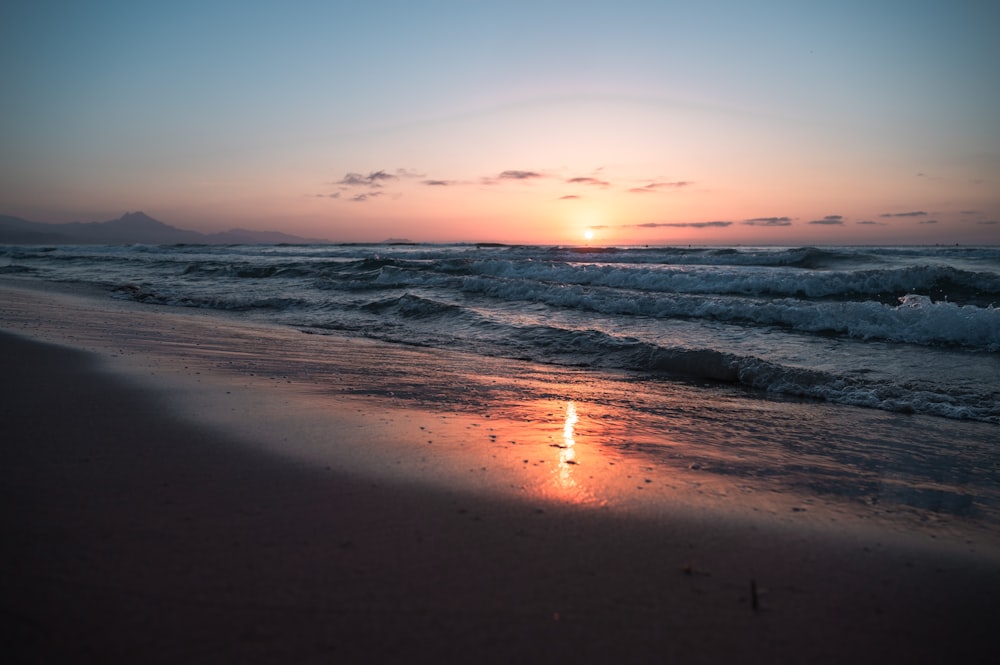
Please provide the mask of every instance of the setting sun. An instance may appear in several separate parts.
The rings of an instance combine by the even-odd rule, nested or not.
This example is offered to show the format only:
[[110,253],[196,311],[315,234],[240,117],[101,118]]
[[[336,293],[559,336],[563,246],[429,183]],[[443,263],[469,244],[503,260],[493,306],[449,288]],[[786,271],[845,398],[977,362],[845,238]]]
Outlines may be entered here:
[[[182,2],[156,12],[142,6],[123,14],[106,2],[81,16],[51,15],[43,3],[24,3],[15,20],[0,21],[0,84],[13,104],[5,105],[0,171],[0,216],[54,223],[103,221],[135,209],[185,230],[216,234],[237,228],[336,242],[366,243],[405,238],[418,243],[493,242],[523,244],[716,245],[996,244],[1000,222],[1000,133],[989,110],[1000,105],[994,62],[1000,62],[996,2],[927,3],[900,14],[891,3],[819,3],[808,11],[748,9],[716,10],[697,2],[678,13],[671,2],[595,3],[588,11],[564,12],[572,3],[463,3],[457,12],[429,3],[392,2],[392,16],[366,3],[320,3],[309,22],[274,0],[247,7],[219,0],[193,24]],[[817,48],[817,25],[852,37],[867,48]],[[268,49],[244,36],[269,34]],[[229,6],[240,6],[238,29],[230,21]],[[91,48],[95,44],[122,44],[121,49]],[[335,76],[338,86],[316,86]]]

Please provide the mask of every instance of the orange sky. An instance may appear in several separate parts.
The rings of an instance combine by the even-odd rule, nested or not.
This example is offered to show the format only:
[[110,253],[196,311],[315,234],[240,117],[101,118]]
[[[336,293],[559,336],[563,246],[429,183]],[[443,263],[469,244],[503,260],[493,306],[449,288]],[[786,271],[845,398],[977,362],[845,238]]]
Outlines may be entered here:
[[509,2],[497,7],[464,2],[382,3],[370,7],[308,2],[260,3],[251,7],[213,0],[153,8],[113,2],[55,12],[42,0],[12,9],[0,29],[5,130],[0,137],[0,212],[40,221],[103,220],[137,209],[175,226],[210,231],[239,227],[274,230],[340,241],[414,240],[561,243],[590,242],[723,244],[1000,243],[1000,139],[995,110],[1000,107],[1000,43],[993,34],[1000,12],[995,2],[907,3],[904,10],[852,0],[825,6],[798,2],[640,2]]

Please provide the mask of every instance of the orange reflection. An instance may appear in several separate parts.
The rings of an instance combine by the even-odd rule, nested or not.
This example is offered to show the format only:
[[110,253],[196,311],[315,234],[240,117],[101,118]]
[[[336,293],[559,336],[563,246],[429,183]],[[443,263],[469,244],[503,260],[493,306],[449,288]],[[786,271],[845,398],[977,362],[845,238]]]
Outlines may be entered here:
[[573,468],[576,464],[575,433],[575,426],[578,420],[576,405],[574,401],[568,401],[566,405],[566,412],[563,430],[563,443],[560,447],[559,462],[556,469],[557,482],[563,490],[577,489],[577,484],[573,476]]

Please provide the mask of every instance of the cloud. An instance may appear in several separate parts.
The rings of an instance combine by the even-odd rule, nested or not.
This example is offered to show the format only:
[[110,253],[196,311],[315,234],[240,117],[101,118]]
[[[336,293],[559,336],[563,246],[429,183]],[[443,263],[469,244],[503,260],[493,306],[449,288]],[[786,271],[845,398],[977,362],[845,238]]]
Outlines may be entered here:
[[582,198],[581,196],[577,195],[564,195],[566,196],[562,196],[557,200],[573,200]]
[[689,181],[676,181],[672,182],[652,182],[644,186],[628,189],[627,192],[632,193],[654,193],[661,190],[668,189],[679,189],[694,184]]
[[398,176],[390,174],[383,170],[379,170],[370,173],[366,178],[372,183],[385,180],[393,180],[398,179]]
[[334,184],[349,186],[361,186],[369,184],[364,175],[357,173],[349,172],[340,180],[335,182]]
[[981,211],[975,210],[963,210],[959,212],[963,215],[973,215],[980,214]]
[[481,184],[489,186],[493,186],[501,184],[505,181],[528,181],[550,177],[541,172],[530,170],[512,169],[503,171],[495,176],[487,176],[480,179]]
[[507,170],[500,173],[498,177],[499,179],[520,180],[528,180],[545,177],[542,174],[534,171],[522,170]]
[[513,169],[503,171],[496,176],[489,176],[481,178],[480,182],[485,185],[497,185],[504,181],[527,181],[549,177],[544,174],[536,171]]
[[989,226],[1000,225],[1000,221],[994,220],[983,220],[985,221],[980,221],[976,222],[976,224],[981,225],[985,225]]
[[372,171],[367,175],[354,172],[349,172],[340,180],[334,183],[335,184],[347,187],[359,187],[363,186],[372,187],[382,187],[381,182],[386,181],[397,180],[399,176],[391,174],[384,170]]
[[358,194],[348,199],[353,202],[364,202],[370,200],[368,199],[376,198],[383,195],[383,192],[377,191],[371,192]]
[[659,228],[663,227],[672,228],[722,228],[730,226],[734,223],[730,221],[709,221],[707,222],[693,222],[671,223],[664,223],[650,222],[632,225],[627,225],[636,228]]
[[890,213],[884,213],[878,216],[884,218],[898,218],[917,217],[926,216],[928,213],[924,211],[911,211],[913,212]]
[[566,180],[566,183],[571,184],[580,184],[593,186],[606,187],[610,186],[610,182],[591,177],[575,177]]
[[922,220],[917,223],[923,225],[928,225],[939,224],[938,220]]
[[432,179],[422,180],[422,184],[429,186],[433,186],[442,187],[454,185],[454,181]]
[[869,220],[862,220],[855,223],[858,225],[886,226],[886,223]]
[[748,219],[742,222],[744,225],[773,227],[790,226],[791,224],[791,218],[787,217],[763,217]]
[[586,228],[593,230],[601,230],[611,228],[607,225],[592,225]]
[[[367,192],[358,193],[345,199],[354,202],[363,202],[382,195],[387,184],[402,178],[412,179],[426,177],[421,173],[404,168],[397,168],[393,172],[383,169],[372,171],[365,174],[358,172],[347,172],[343,177],[332,184],[339,186],[342,193],[352,189],[367,188]],[[329,198],[340,198],[340,192],[329,194]]]
[[818,225],[844,225],[843,216],[839,215],[828,215],[821,219],[813,220],[808,222],[809,224]]

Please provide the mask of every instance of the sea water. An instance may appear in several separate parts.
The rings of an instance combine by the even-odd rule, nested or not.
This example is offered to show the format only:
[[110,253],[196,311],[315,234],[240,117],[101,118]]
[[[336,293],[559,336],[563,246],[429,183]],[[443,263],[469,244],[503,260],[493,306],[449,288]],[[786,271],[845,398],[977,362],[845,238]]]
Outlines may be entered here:
[[[330,392],[389,396],[446,410],[476,413],[487,407],[495,421],[534,423],[572,413],[579,417],[576,437],[606,451],[608,461],[627,458],[658,473],[662,482],[689,483],[691,496],[701,497],[713,483],[738,489],[741,505],[764,506],[768,496],[840,506],[864,519],[906,516],[907,524],[960,523],[994,533],[1000,516],[1000,248],[930,247],[756,248],[479,246],[457,245],[67,246],[0,247],[0,276],[6,281],[63,282],[153,311],[197,307],[222,332],[234,318],[276,327],[289,342],[267,347],[266,357],[243,358],[257,374],[303,378]],[[340,338],[347,337],[383,341],[381,363],[360,367],[335,361]],[[422,362],[404,350],[441,351],[439,364]],[[213,345],[202,339],[182,341],[178,349]],[[455,368],[450,351],[463,352]],[[717,500],[733,501],[728,489]]]
[[730,248],[477,246],[457,245],[161,246],[72,246],[0,248],[0,272],[7,276],[80,283],[106,289],[110,296],[155,305],[207,308],[318,333],[362,336],[400,344],[460,350],[479,355],[635,373],[639,377],[727,383],[773,395],[1000,424],[1000,247],[946,247]]

